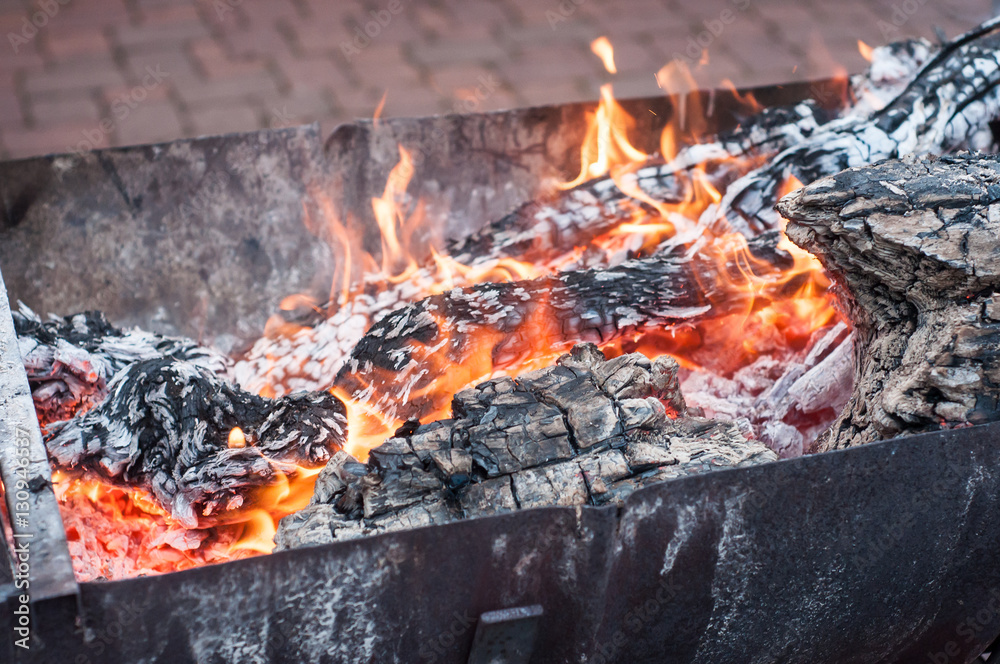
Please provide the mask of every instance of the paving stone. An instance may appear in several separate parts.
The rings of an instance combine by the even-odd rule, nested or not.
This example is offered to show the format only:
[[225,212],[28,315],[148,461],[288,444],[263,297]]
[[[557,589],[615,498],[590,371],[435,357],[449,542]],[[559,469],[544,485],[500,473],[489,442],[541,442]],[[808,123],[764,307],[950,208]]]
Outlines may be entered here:
[[167,44],[173,44],[207,36],[209,30],[201,23],[192,21],[174,24],[152,24],[141,26],[124,25],[114,28],[115,42],[126,48],[143,48]]
[[203,108],[191,111],[190,116],[196,135],[211,135],[254,130],[262,128],[262,121],[259,113],[255,109],[245,106],[228,104],[224,106]]
[[[548,0],[400,0],[403,7],[353,54],[342,45],[353,46],[354,29],[388,6],[389,0],[222,0],[228,10],[217,13],[211,0],[72,0],[17,52],[0,55],[0,129],[4,155],[60,150],[83,139],[84,130],[102,144],[175,139],[190,133],[320,120],[324,131],[355,116],[370,117],[383,93],[388,92],[385,115],[420,115],[469,108],[487,109],[518,104],[548,104],[596,98],[600,83],[612,79],[619,97],[658,93],[651,74],[730,10],[736,14],[709,46],[709,62],[694,72],[699,84],[712,87],[727,77],[742,87],[827,76],[840,66],[856,72],[865,67],[855,47],[858,37],[873,45],[885,42],[879,22],[891,21],[897,0],[841,0],[834,4],[785,0],[585,0],[579,5]],[[943,0],[925,3],[902,23],[895,36],[934,37],[933,26],[941,26],[952,36],[973,27],[991,12],[988,0]],[[105,135],[95,137],[95,108],[106,113],[117,98],[127,100],[146,75],[148,66],[168,72],[167,84],[143,91],[145,98]],[[0,33],[19,30],[36,7],[28,0],[0,0]],[[589,49],[591,39],[606,34],[615,46],[620,75],[609,78]],[[476,95],[478,72],[493,72],[503,83],[488,95]],[[39,127],[25,128],[20,95],[38,110]]]
[[457,39],[445,39],[432,43],[415,46],[412,51],[413,58],[418,62],[424,65],[430,66],[459,63],[478,63],[502,60],[507,56],[507,52],[497,43],[491,40],[467,40],[461,37]]
[[258,74],[267,71],[267,64],[263,59],[255,58],[233,58],[228,54],[223,46],[213,39],[206,38],[192,41],[189,47],[195,61],[200,67],[203,73],[210,79],[247,75]]
[[122,117],[114,119],[113,135],[116,145],[128,145],[163,142],[185,135],[177,109],[168,101],[148,101],[138,105]]
[[43,37],[45,49],[48,55],[57,60],[69,59],[75,56],[108,53],[110,49],[110,45],[105,34],[98,28],[76,28],[69,30],[58,30],[54,29],[45,32]]
[[250,95],[259,94],[263,95],[274,94],[278,90],[276,82],[270,74],[263,73],[243,75],[209,81],[199,81],[187,83],[179,88],[180,97],[187,103],[193,105],[205,102],[209,102],[246,97]]
[[604,69],[599,59],[586,47],[580,44],[575,45],[532,47],[521,48],[514,57],[501,61],[498,65],[499,70],[512,82],[542,81],[558,81],[567,77],[580,76],[593,77],[602,76]]
[[265,125],[272,128],[294,126],[322,120],[332,114],[334,106],[331,102],[332,96],[329,91],[318,89],[308,89],[285,93],[278,93],[272,96],[261,96],[256,99],[261,105]]
[[97,88],[108,85],[121,85],[125,82],[123,76],[109,60],[97,60],[92,62],[77,60],[71,63],[31,75],[26,79],[26,88],[29,93],[45,93],[93,88]]
[[[110,136],[99,132],[90,122],[32,130],[24,130],[12,131],[1,128],[2,140],[8,158],[21,158],[30,156],[71,152],[82,143],[91,150],[91,145],[98,148],[111,146]],[[87,135],[96,138],[96,142],[87,141]]]
[[79,122],[94,121],[99,119],[99,110],[91,93],[84,92],[82,93],[60,93],[55,96],[33,100],[30,106],[31,115],[35,126],[42,128],[57,125],[71,124]]
[[338,90],[353,85],[341,69],[340,65],[336,63],[333,56],[308,56],[294,57],[282,55],[274,58],[278,68],[285,80],[291,85],[292,91],[301,92],[326,89]]

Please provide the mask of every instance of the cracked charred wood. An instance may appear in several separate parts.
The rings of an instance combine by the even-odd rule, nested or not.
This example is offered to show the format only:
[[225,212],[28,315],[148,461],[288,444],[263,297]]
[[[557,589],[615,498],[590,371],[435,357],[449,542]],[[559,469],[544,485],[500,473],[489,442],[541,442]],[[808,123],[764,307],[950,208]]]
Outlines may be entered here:
[[843,448],[897,435],[1000,419],[1000,157],[966,153],[941,159],[911,157],[846,171],[818,181],[784,198],[777,207],[788,220],[788,238],[814,254],[842,285],[841,294],[858,334],[855,363],[856,383],[850,402],[821,443],[823,449]]
[[517,377],[492,379],[454,396],[452,418],[423,425],[409,424],[371,453],[364,465],[341,451],[321,473],[311,506],[282,520],[275,543],[281,550],[535,507],[620,503],[633,491],[649,484],[720,468],[751,465],[777,459],[763,444],[747,438],[747,422],[719,422],[688,416],[677,384],[677,363],[665,356],[652,363],[642,354],[628,354],[609,360],[592,344],[580,344],[549,367]]
[[[354,349],[334,384],[353,398],[376,408],[381,414],[403,420],[424,418],[445,409],[447,396],[503,367],[564,352],[577,342],[606,343],[627,334],[695,321],[709,314],[722,316],[748,304],[747,291],[721,287],[717,275],[720,259],[707,251],[694,258],[678,249],[648,258],[628,261],[612,269],[572,271],[529,281],[505,283],[486,283],[429,297],[397,310],[373,325]],[[782,265],[788,256],[776,248],[778,237],[772,233],[749,244],[760,260]],[[738,278],[738,265],[732,264],[733,278]]]
[[[108,385],[108,397],[83,415],[48,425],[46,445],[52,465],[69,473],[95,476],[120,487],[144,489],[185,527],[207,526],[252,501],[253,490],[275,480],[278,472],[292,473],[297,465],[312,469],[324,465],[345,442],[347,424],[344,404],[327,392],[300,393],[272,401],[238,389],[204,368],[189,362],[167,357],[135,362],[116,375]],[[245,435],[230,442],[229,434],[237,426]]]
[[22,303],[19,311],[12,312],[20,352],[31,388],[37,415],[43,427],[51,422],[68,419],[102,402],[107,395],[107,385],[115,375],[129,365],[142,360],[168,357],[196,364],[219,376],[226,376],[229,361],[224,356],[184,338],[163,336],[137,329],[123,330],[113,327],[101,312],[91,311],[65,317],[51,316],[46,322]]
[[763,229],[775,228],[779,220],[772,210],[779,191],[791,175],[806,184],[849,168],[867,165],[879,160],[913,154],[942,154],[962,149],[986,150],[996,142],[990,124],[1000,113],[1000,18],[992,20],[944,45],[920,70],[902,92],[883,108],[866,117],[851,115],[828,123],[806,140],[780,153],[766,165],[747,174],[728,188],[721,202],[703,214],[702,225],[712,225],[725,220],[735,230],[750,236]]

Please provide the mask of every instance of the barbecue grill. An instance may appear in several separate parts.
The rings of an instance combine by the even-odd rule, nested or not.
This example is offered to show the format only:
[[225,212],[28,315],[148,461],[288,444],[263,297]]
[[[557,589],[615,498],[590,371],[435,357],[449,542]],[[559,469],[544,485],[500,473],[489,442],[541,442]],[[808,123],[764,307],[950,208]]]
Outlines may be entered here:
[[[39,311],[103,310],[116,323],[195,337],[228,352],[254,340],[279,298],[297,290],[321,296],[334,269],[320,229],[307,227],[306,212],[317,191],[332,192],[334,205],[363,219],[378,236],[369,205],[396,159],[395,145],[411,145],[421,165],[415,185],[423,196],[449,205],[445,236],[459,238],[531,198],[544,178],[572,172],[589,105],[577,104],[480,114],[358,122],[337,128],[325,142],[315,126],[30,159],[0,164],[0,259],[6,291],[0,286],[0,459],[16,560],[0,548],[0,650],[9,661],[42,662],[730,662],[970,662],[1000,634],[1000,568],[995,551],[1000,535],[1000,425],[994,424],[901,438],[856,448],[676,480],[636,491],[621,507],[546,508],[329,544],[157,576],[105,582],[76,582],[10,317],[9,301],[23,300]],[[752,90],[765,107],[808,98],[834,107],[844,93],[842,82],[822,81]],[[624,101],[652,146],[674,109],[665,98]],[[706,91],[700,100],[718,131],[741,121],[732,94]]]

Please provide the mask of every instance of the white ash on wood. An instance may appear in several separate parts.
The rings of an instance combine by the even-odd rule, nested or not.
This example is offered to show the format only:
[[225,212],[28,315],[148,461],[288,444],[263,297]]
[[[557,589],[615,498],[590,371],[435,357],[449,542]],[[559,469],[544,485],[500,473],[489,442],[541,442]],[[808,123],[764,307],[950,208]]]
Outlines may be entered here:
[[[776,455],[750,436],[747,422],[718,422],[688,415],[678,386],[676,362],[664,356],[653,363],[638,353],[607,360],[593,344],[580,344],[550,367],[511,378],[492,379],[455,395],[452,419],[406,426],[374,451],[365,465],[340,452],[319,476],[312,505],[282,520],[275,542],[281,550],[535,507],[619,504],[637,488],[682,476],[776,460]],[[676,420],[668,418],[668,408],[676,414]]]
[[91,311],[65,317],[50,315],[46,322],[22,303],[19,311],[11,311],[20,352],[32,391],[36,411],[43,427],[50,422],[67,419],[102,402],[107,395],[107,385],[116,374],[137,361],[159,358],[173,358],[195,364],[220,377],[226,377],[230,361],[221,354],[185,338],[164,336],[137,329],[122,330],[112,326],[101,312]]
[[772,207],[780,189],[792,174],[805,184],[848,168],[867,165],[879,160],[911,154],[943,154],[961,149],[986,150],[997,142],[990,125],[1000,114],[1000,24],[998,17],[942,46],[920,69],[909,84],[889,103],[869,116],[851,114],[826,124],[805,140],[793,145],[731,185],[718,205],[709,208],[702,216],[702,224],[710,226],[724,220],[735,230],[751,236],[763,229],[778,227],[778,218]]
[[[326,463],[347,439],[344,404],[327,392],[298,393],[272,401],[241,390],[226,379],[228,361],[222,356],[189,340],[112,327],[99,311],[43,321],[24,305],[13,316],[19,344],[52,466],[71,475],[96,476],[114,485],[146,490],[181,523],[189,527],[211,523],[223,513],[242,507],[254,489],[272,482],[279,471],[292,472],[296,466],[315,468]],[[242,447],[230,445],[229,433],[237,426],[243,431]]]
[[899,435],[1000,419],[1000,160],[999,156],[966,153],[950,157],[911,157],[848,170],[816,182],[784,198],[777,207],[788,220],[788,237],[817,256],[842,285],[842,297],[857,328],[856,379],[853,397],[824,440],[823,449],[841,448]]
[[[116,375],[109,385],[107,399],[81,416],[49,425],[45,443],[53,466],[71,473],[85,473],[119,486],[145,489],[181,523],[189,528],[213,523],[221,514],[242,508],[253,489],[273,482],[278,471],[291,472],[298,466],[314,468],[324,465],[346,441],[347,423],[344,405],[327,392],[300,393],[274,400],[247,393],[193,364],[168,357],[137,362]],[[237,445],[231,444],[230,432],[237,426],[242,432]]]
[[[537,279],[508,283],[486,283],[433,296],[396,310],[372,326],[352,351],[350,359],[338,375],[335,385],[357,400],[368,404],[384,414],[401,419],[419,419],[447,404],[437,402],[443,396],[433,391],[426,397],[413,397],[470,357],[489,355],[494,369],[510,366],[530,355],[567,350],[577,342],[605,343],[629,333],[695,321],[709,314],[718,317],[747,307],[750,291],[725,287],[727,281],[718,279],[719,259],[708,254],[693,257],[677,247],[650,257],[627,261],[611,269],[571,271]],[[791,258],[777,247],[778,235],[771,233],[755,238],[748,247],[761,262],[777,266],[788,264]],[[739,267],[734,258],[730,268],[736,277]]]
[[[273,482],[278,471],[291,472],[298,466],[314,468],[324,465],[346,440],[347,423],[344,405],[334,396],[325,392],[299,393],[271,401],[239,389],[196,365],[168,357],[137,362],[116,375],[109,385],[107,399],[83,415],[49,425],[45,443],[53,466],[73,474],[83,472],[120,486],[145,489],[182,524],[189,527],[211,524],[223,513],[242,508],[253,489]],[[238,426],[243,434],[238,445],[231,444],[230,432]]]

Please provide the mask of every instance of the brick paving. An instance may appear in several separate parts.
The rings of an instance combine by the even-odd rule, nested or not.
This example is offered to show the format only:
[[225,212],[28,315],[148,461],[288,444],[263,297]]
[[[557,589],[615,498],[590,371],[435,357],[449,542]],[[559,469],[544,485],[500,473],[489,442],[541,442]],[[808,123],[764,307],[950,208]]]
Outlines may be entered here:
[[[835,3],[773,0],[395,0],[0,0],[0,159],[79,149],[160,141],[192,136],[320,121],[325,131],[356,117],[370,117],[384,94],[386,116],[420,115],[595,99],[600,84],[611,79],[621,97],[659,94],[653,74],[671,58],[707,49],[708,60],[694,72],[700,86],[714,86],[729,78],[740,87],[830,76],[841,66],[852,72],[864,68],[856,40],[874,44],[909,36],[935,37],[935,28],[951,37],[989,17],[990,0],[841,0]],[[606,34],[615,45],[619,75],[609,77],[589,50],[590,40]]]

